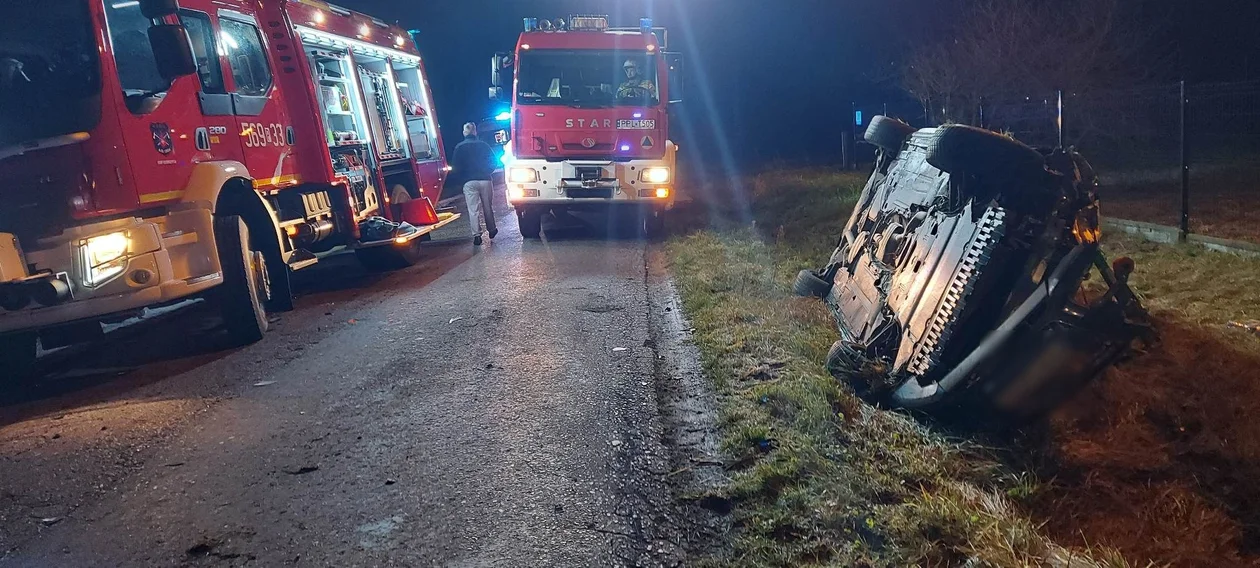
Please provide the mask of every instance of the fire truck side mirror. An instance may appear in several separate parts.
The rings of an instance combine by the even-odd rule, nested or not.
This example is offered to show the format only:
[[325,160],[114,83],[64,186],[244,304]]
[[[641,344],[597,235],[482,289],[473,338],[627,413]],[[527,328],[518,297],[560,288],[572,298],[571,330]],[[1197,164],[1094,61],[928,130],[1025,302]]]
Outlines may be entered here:
[[180,8],[177,0],[139,0],[140,9],[143,16],[149,19],[159,19],[168,16],[177,15]]
[[511,86],[513,79],[513,68],[515,64],[514,58],[511,54],[503,52],[499,52],[492,58],[490,99],[494,101],[505,101],[505,91]]
[[684,72],[685,70],[684,60],[681,54],[675,53],[664,53],[665,60],[668,67],[667,74],[668,86],[669,104],[678,104],[683,102],[685,90]]
[[172,81],[180,77],[197,74],[198,69],[187,31],[182,25],[168,24],[158,24],[149,27],[148,34],[159,72],[165,79]]

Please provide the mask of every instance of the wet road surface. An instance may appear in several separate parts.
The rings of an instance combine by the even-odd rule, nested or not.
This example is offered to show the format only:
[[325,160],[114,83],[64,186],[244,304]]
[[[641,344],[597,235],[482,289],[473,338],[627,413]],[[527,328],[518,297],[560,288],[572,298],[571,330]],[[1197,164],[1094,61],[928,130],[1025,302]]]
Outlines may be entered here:
[[206,308],[198,305],[111,333],[102,342],[45,356],[45,378],[31,389],[0,394],[0,566],[587,566],[676,564],[683,559],[679,536],[690,530],[675,513],[667,481],[670,462],[658,406],[647,245],[635,238],[610,238],[582,229],[548,229],[548,242],[523,242],[509,212],[498,240],[476,251],[464,236],[431,244],[422,265],[384,276],[364,273],[350,257],[337,257],[302,274],[297,311],[279,315],[264,342],[229,350]]

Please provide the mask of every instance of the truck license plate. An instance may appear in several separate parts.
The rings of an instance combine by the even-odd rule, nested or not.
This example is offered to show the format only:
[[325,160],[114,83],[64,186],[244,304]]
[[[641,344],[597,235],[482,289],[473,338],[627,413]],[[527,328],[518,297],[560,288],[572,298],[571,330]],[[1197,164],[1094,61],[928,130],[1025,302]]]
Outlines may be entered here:
[[618,129],[623,130],[652,130],[656,128],[656,121],[649,119],[647,120],[619,120],[617,126]]

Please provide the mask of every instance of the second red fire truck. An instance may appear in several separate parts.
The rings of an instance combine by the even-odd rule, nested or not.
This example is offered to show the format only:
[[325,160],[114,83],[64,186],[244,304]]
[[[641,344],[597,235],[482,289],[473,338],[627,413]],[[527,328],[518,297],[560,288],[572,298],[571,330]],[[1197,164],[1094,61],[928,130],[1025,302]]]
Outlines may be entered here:
[[667,31],[644,18],[637,29],[611,29],[605,16],[571,16],[568,21],[527,18],[514,54],[497,54],[493,64],[492,99],[511,102],[511,124],[505,156],[508,198],[516,210],[524,237],[539,238],[544,215],[557,211],[580,209],[627,211],[638,215],[644,234],[659,233],[665,211],[674,206],[678,147],[669,137],[670,106],[682,100],[682,58],[667,51]]
[[8,0],[8,16],[0,22],[0,378],[12,378],[35,361],[37,339],[48,349],[99,335],[102,323],[130,315],[141,309],[205,294],[218,304],[230,334],[240,343],[258,340],[268,328],[267,312],[291,309],[290,273],[312,265],[333,249],[351,248],[370,269],[390,269],[416,263],[418,246],[431,231],[457,218],[434,210],[447,170],[430,90],[421,58],[406,30],[319,0]]

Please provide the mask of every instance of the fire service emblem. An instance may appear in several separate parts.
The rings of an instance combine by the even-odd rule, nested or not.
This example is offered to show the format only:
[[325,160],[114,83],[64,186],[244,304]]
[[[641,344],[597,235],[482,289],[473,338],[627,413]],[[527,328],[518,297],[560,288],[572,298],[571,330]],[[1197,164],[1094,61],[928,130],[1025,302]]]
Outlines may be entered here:
[[166,123],[151,123],[151,129],[155,150],[161,154],[166,155],[173,153],[173,140],[170,128]]

